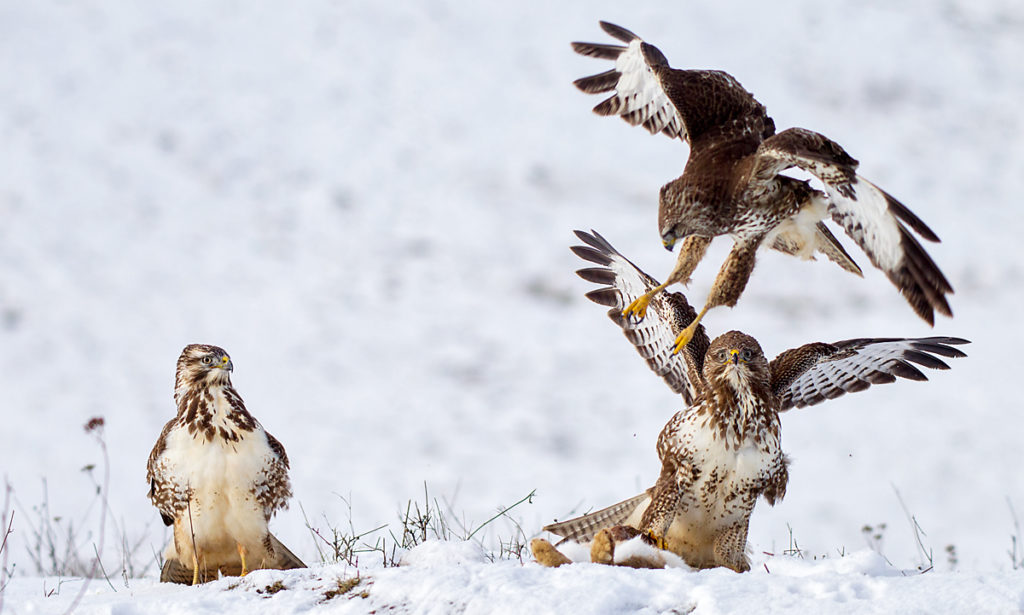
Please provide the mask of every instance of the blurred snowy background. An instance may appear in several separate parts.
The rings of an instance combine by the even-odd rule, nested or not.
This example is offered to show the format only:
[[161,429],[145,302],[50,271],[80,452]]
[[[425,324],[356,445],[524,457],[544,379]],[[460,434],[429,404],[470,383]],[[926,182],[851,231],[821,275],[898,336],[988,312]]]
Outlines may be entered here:
[[[0,470],[18,502],[12,558],[28,574],[31,511],[48,497],[51,512],[95,529],[94,486],[81,468],[102,462],[97,445],[80,427],[92,416],[104,416],[111,461],[110,510],[126,537],[158,552],[166,534],[146,496],[145,459],[161,427],[171,416],[174,361],[187,342],[221,344],[235,361],[234,382],[253,413],[289,450],[295,494],[294,506],[271,522],[276,534],[309,563],[318,558],[298,504],[311,519],[347,525],[349,499],[357,531],[394,521],[408,499],[422,497],[423,485],[475,524],[536,489],[533,504],[515,509],[529,535],[551,520],[631,496],[657,477],[656,434],[682,402],[651,374],[599,307],[584,299],[571,230],[595,228],[651,275],[664,277],[675,260],[661,248],[656,226],[657,189],[681,171],[685,146],[589,112],[600,99],[577,92],[570,81],[609,67],[570,52],[572,40],[607,41],[596,21],[620,23],[661,48],[675,67],[727,69],[764,103],[780,129],[796,125],[824,132],[861,161],[861,172],[906,203],[944,239],[927,247],[955,287],[954,316],[928,329],[877,270],[860,280],[832,265],[765,253],[737,310],[717,309],[704,321],[714,335],[736,327],[756,336],[770,356],[803,342],[865,336],[957,335],[974,341],[949,372],[929,372],[932,382],[887,385],[783,417],[783,445],[793,459],[788,497],[773,510],[761,502],[753,515],[750,539],[755,554],[786,549],[792,535],[809,554],[864,547],[863,525],[886,523],[883,551],[897,566],[915,564],[914,536],[893,487],[926,533],[938,567],[947,567],[942,550],[954,544],[962,569],[1008,568],[1013,503],[1024,516],[1024,426],[1017,360],[1024,333],[1016,318],[1024,301],[1020,194],[1024,178],[1024,8],[1014,0],[872,2],[621,2],[418,3],[193,1],[156,4],[83,0],[0,3]],[[721,238],[695,275],[691,300],[701,302],[731,242]],[[842,237],[856,260],[867,268],[867,259]]]

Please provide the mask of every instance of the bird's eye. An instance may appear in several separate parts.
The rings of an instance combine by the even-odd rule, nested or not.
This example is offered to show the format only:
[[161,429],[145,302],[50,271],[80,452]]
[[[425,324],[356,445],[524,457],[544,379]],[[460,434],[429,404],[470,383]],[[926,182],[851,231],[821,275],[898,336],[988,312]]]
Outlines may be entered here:
[[749,349],[743,349],[740,354],[741,360],[746,361],[750,361],[753,357],[753,352]]
[[203,365],[212,365],[213,361],[213,357],[209,355],[207,355],[203,357],[201,361]]
[[727,360],[729,355],[728,351],[724,349],[720,349],[716,354],[716,358],[720,361],[725,361]]

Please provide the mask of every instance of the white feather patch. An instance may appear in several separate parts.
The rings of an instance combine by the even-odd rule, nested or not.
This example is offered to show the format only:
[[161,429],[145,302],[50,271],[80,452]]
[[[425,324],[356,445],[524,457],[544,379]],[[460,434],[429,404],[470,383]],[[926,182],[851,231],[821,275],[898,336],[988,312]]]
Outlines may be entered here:
[[[622,103],[618,113],[632,124],[636,125],[651,120],[648,128],[653,134],[669,128],[668,135],[674,137],[684,133],[682,121],[675,107],[669,99],[646,59],[641,48],[642,40],[636,39],[631,41],[625,51],[620,54],[615,62],[615,68],[621,75],[616,86],[617,96]],[[641,112],[631,118],[624,116],[635,112]]]
[[798,377],[789,387],[792,392],[791,397],[798,408],[823,399],[829,399],[837,396],[856,380],[865,380],[874,372],[891,373],[893,366],[902,360],[906,352],[914,350],[911,339],[873,343],[861,348],[852,356],[820,363],[809,369]]
[[895,271],[902,265],[904,255],[898,219],[890,212],[885,194],[871,182],[857,176],[851,186],[856,198],[849,198],[840,193],[836,186],[826,183],[826,190],[830,197],[834,218],[862,248],[876,266],[887,272]]
[[767,234],[764,241],[760,244],[760,248],[767,249],[771,247],[777,239],[783,239],[787,245],[801,246],[794,255],[804,260],[813,260],[815,251],[818,246],[818,234],[817,223],[825,219],[828,215],[829,200],[819,196],[813,196],[810,205],[804,207],[795,215],[783,221]]

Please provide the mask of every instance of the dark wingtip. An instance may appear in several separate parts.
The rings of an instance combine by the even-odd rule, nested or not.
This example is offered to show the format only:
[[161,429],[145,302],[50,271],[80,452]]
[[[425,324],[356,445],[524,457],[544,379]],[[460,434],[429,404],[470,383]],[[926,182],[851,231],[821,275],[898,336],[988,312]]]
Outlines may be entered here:
[[[573,231],[576,237],[599,252],[609,256],[614,255],[621,255],[606,239],[595,230],[591,229],[590,234],[584,231],[578,230]],[[575,252],[575,248],[571,248]]]
[[922,237],[929,241],[937,243],[941,241],[937,235],[915,214],[908,208],[888,193],[880,188],[875,187],[882,192],[887,201],[888,207],[896,217],[903,221]]
[[924,352],[935,354],[949,358],[963,358],[968,355],[959,349],[951,347],[953,345],[959,345],[971,343],[967,340],[962,338],[940,337],[931,337],[927,338],[921,338],[914,340],[912,346],[917,350]]
[[903,354],[903,358],[907,360],[932,369],[946,370],[950,369],[949,365],[936,357],[926,352],[919,350],[908,350]]
[[634,33],[620,26],[604,21],[599,21],[600,28],[615,39],[628,43],[639,38],[641,38]]
[[598,59],[612,60],[616,60],[627,48],[620,45],[607,44],[601,43],[577,42],[571,42],[571,47],[575,52],[581,55]]
[[580,258],[584,260],[605,266],[610,264],[611,260],[606,253],[589,246],[573,246],[569,249]]
[[897,376],[916,381],[928,381],[927,377],[918,369],[906,361],[899,361],[891,368],[891,372]]
[[596,284],[614,284],[616,277],[615,273],[610,269],[603,267],[598,268],[588,268],[577,270],[576,274],[583,279]]
[[890,273],[890,278],[896,285],[918,315],[930,325],[934,327],[934,310],[948,317],[952,317],[952,310],[945,295],[954,293],[952,287],[936,264],[913,235],[902,224],[898,224],[901,238],[901,245],[904,255],[902,269]]
[[585,297],[596,303],[607,307],[616,308],[619,303],[619,296],[617,291],[613,288],[600,288],[585,293]]
[[573,83],[578,89],[586,93],[595,94],[612,91],[615,89],[621,76],[620,72],[614,69],[597,74],[576,79]]
[[645,42],[641,43],[641,50],[646,60],[650,65],[667,66],[669,65],[667,57],[655,46]]

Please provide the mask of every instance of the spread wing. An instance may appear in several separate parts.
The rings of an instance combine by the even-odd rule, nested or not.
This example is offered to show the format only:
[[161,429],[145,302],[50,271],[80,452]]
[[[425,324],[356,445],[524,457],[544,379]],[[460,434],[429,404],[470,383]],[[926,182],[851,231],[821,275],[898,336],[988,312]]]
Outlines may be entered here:
[[602,266],[578,270],[577,274],[585,280],[606,286],[589,292],[585,295],[596,303],[609,307],[608,316],[621,327],[625,335],[654,372],[663,378],[672,390],[682,395],[689,405],[703,388],[702,366],[705,354],[710,343],[703,325],[698,325],[695,336],[682,353],[673,354],[675,337],[696,318],[696,312],[681,293],[661,292],[652,299],[645,318],[639,322],[623,317],[622,311],[631,302],[656,286],[658,282],[642,271],[612,247],[610,243],[595,231],[588,233],[576,230],[575,234],[587,246],[574,246],[570,249],[581,258]]
[[833,399],[846,393],[864,390],[871,385],[894,382],[899,377],[921,381],[928,379],[913,363],[932,369],[949,369],[948,365],[937,357],[958,358],[967,355],[953,346],[967,344],[968,340],[950,337],[929,337],[913,339],[889,338],[861,338],[829,343],[816,342],[783,352],[771,362],[772,389],[778,400],[780,411],[817,404],[827,399]]
[[874,266],[883,271],[904,296],[917,314],[930,324],[934,324],[934,310],[951,317],[951,310],[945,295],[953,293],[952,287],[934,262],[907,227],[929,241],[938,242],[938,238],[929,227],[901,203],[880,188],[856,174],[858,162],[847,154],[839,145],[822,135],[805,129],[792,128],[764,140],[758,148],[756,178],[768,181],[787,168],[798,167],[816,176],[824,185],[829,198],[829,211],[833,219],[865,252]]
[[598,104],[593,110],[600,115],[617,115],[632,125],[641,125],[653,134],[661,132],[670,137],[690,142],[711,129],[735,122],[768,136],[774,132],[774,125],[762,105],[729,74],[719,71],[672,69],[659,49],[643,41],[635,34],[619,26],[601,21],[602,30],[627,45],[574,42],[571,47],[578,53],[595,58],[614,60],[614,69],[576,80],[573,84],[586,93],[613,92],[612,96]]

